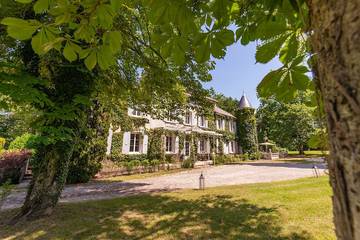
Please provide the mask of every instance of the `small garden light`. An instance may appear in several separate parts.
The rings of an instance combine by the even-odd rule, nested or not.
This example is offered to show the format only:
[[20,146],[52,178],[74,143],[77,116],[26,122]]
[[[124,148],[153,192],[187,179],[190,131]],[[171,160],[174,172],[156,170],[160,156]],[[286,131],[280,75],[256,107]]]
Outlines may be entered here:
[[199,178],[199,188],[200,190],[204,190],[205,188],[205,178],[202,172],[201,173],[201,174]]

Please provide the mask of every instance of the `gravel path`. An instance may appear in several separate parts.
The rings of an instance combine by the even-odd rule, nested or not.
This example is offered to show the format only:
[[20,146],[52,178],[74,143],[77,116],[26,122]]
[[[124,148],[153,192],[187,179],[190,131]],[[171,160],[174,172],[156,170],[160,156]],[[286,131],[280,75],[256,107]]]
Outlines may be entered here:
[[[181,189],[196,189],[199,185],[199,177],[202,171],[205,177],[205,183],[206,187],[210,187],[251,183],[279,181],[313,176],[312,164],[278,163],[249,163],[245,164],[227,165],[194,169],[177,173],[154,177],[144,179],[132,180],[124,182],[116,182],[96,181],[85,184],[68,185],[63,192],[60,202],[75,202],[87,200],[106,199],[137,194],[170,191]],[[21,206],[25,196],[25,188],[22,186],[15,190],[6,200],[2,208],[5,209],[15,208]],[[316,164],[322,173],[325,168],[325,164]]]

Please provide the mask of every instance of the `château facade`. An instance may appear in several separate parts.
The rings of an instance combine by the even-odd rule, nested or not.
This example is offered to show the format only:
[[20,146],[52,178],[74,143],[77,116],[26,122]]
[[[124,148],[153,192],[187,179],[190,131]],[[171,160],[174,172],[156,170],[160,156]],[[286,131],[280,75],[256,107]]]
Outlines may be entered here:
[[[109,129],[107,152],[108,155],[124,155],[134,157],[137,155],[145,155],[150,159],[170,159],[174,161],[181,161],[189,158],[195,161],[213,160],[217,154],[236,154],[241,152],[241,146],[239,146],[236,135],[237,131],[236,117],[218,106],[216,100],[210,99],[213,111],[209,114],[205,115],[198,114],[195,109],[190,108],[186,110],[184,115],[180,116],[180,120],[160,119],[153,118],[133,108],[129,107],[127,113],[130,118],[141,124],[137,124],[130,129]],[[240,103],[245,101],[249,108],[251,106],[247,98],[243,96]]]

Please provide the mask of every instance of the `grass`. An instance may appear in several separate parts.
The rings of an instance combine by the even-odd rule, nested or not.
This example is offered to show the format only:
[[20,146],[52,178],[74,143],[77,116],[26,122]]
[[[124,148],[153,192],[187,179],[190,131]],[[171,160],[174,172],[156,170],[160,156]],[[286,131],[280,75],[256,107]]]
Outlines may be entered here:
[[[329,153],[329,151],[313,150],[309,150],[311,151],[304,151],[306,157],[307,156],[321,156],[328,155]],[[288,153],[290,156],[293,155],[299,155],[299,151],[288,151]]]
[[62,204],[57,207],[51,216],[30,222],[23,222],[13,226],[1,225],[5,221],[15,212],[9,211],[1,214],[0,218],[0,239],[145,239],[253,239],[257,240],[266,239],[276,239],[280,240],[293,239],[303,240],[308,239],[335,239],[333,228],[330,197],[331,193],[327,177],[309,178],[280,182],[209,188],[203,191],[195,190],[185,190],[177,192],[127,197],[109,200]]

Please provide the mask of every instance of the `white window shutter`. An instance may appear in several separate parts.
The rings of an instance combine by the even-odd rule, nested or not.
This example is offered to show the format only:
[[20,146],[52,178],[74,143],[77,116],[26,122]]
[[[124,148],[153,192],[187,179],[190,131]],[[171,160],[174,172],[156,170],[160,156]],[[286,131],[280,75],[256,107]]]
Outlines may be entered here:
[[125,154],[129,153],[130,143],[130,134],[132,133],[128,132],[124,132],[123,139],[123,144],[122,153]]
[[144,135],[143,138],[143,148],[142,152],[143,154],[147,154],[148,148],[148,135]]
[[210,141],[211,140],[207,139],[207,145],[206,152],[209,153],[210,153]]
[[179,151],[179,138],[177,135],[175,138],[175,148],[174,149],[175,153],[178,153]]

